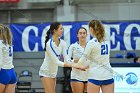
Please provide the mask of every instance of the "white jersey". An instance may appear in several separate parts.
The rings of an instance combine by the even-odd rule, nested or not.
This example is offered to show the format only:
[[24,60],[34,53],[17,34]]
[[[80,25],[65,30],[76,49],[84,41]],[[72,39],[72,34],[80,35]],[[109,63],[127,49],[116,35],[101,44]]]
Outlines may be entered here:
[[101,43],[100,44],[96,38],[94,38],[88,42],[85,49],[84,53],[80,59],[78,63],[79,65],[83,65],[83,64],[87,59],[90,60],[89,69],[88,75],[88,79],[104,80],[110,79],[114,77],[113,76],[112,69],[111,68],[109,59],[110,55],[110,43],[109,41],[105,41]]
[[41,76],[55,78],[57,74],[58,68],[58,66],[64,67],[64,62],[63,62],[59,60],[61,55],[63,55],[64,59],[64,61],[68,62],[69,58],[66,51],[66,44],[64,40],[60,39],[60,43],[58,47],[53,40],[54,39],[49,39],[48,43],[47,41],[45,56],[44,61],[41,67],[40,68],[39,75]]
[[[68,54],[70,58],[76,59],[80,59],[84,51],[84,48],[80,46],[81,45],[77,42],[71,45],[70,46],[68,50]],[[82,81],[87,81],[88,79],[87,74],[88,76],[88,72],[86,71],[81,71],[74,68],[72,68],[71,75],[71,79],[76,79]]]
[[0,40],[0,70],[1,68],[5,69],[9,69],[14,68],[13,63],[13,47],[8,45],[3,44],[3,42],[4,41]]

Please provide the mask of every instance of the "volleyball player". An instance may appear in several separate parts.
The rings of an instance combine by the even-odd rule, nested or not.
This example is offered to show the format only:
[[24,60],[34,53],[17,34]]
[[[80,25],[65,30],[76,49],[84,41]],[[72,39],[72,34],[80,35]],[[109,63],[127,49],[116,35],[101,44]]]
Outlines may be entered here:
[[[85,48],[86,44],[87,30],[84,28],[82,27],[78,29],[77,33],[78,41],[75,43],[71,45],[70,46],[68,50],[68,53],[69,57],[73,59],[74,60],[79,60],[83,53]],[[86,91],[87,87],[87,79],[88,81],[87,77],[88,73],[87,75],[87,71],[81,71],[77,69],[73,68],[72,67],[71,76],[71,86],[73,93],[84,93],[82,92]]]
[[[63,27],[62,24],[58,22],[55,22],[50,25],[50,29],[47,32],[47,34],[45,42],[45,56],[44,61],[41,67],[40,68],[39,74],[41,78],[42,82],[43,85],[45,89],[45,93],[57,93],[55,92],[56,82],[56,77],[58,69],[58,66],[65,67],[71,67],[71,64],[69,64],[69,58],[66,51],[66,44],[64,40],[60,39],[60,37],[61,37],[64,30],[63,31]],[[63,55],[65,62],[60,61],[60,56]]]
[[12,39],[12,35],[10,30],[7,26],[1,25],[0,26],[0,93],[15,93],[15,89],[16,83],[17,82],[16,75],[14,70],[13,61],[13,54]]
[[77,65],[77,69],[80,64],[81,67],[79,68],[86,68],[83,63],[86,62],[87,59],[90,60],[88,74],[88,81],[87,92],[90,93],[99,93],[101,88],[102,92],[103,93],[114,93],[114,82],[113,75],[110,64],[110,56],[109,58],[110,52],[110,41],[106,40],[105,36],[105,32],[104,28],[102,24],[99,20],[91,20],[89,23],[89,30],[92,37],[93,35],[93,37],[87,44],[84,52],[82,56],[78,62],[79,63],[75,64],[75,68]]

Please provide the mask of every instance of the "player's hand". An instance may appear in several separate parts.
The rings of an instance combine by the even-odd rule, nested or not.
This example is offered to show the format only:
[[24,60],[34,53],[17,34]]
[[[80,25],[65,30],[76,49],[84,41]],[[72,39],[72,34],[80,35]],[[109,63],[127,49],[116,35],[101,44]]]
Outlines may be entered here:
[[78,65],[79,64],[73,63],[72,62],[72,67],[77,69],[80,68]]
[[86,69],[81,68],[77,68],[79,69],[77,70],[86,71]]
[[79,69],[79,70],[84,71],[86,71],[86,68],[83,66],[82,65]]
[[70,62],[65,62],[64,67],[72,67],[72,64],[68,63]]
[[74,63],[78,63],[79,59],[74,59]]

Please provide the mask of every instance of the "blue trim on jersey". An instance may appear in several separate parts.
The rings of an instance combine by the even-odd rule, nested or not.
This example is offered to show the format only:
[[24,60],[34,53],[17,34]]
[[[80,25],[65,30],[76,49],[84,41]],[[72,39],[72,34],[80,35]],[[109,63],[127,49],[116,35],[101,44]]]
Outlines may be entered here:
[[[50,44],[50,46],[53,51],[57,57],[60,57],[60,55],[58,55],[55,51],[52,46],[52,43],[53,39],[51,39]],[[59,40],[60,40],[60,39],[59,38]]]
[[114,79],[112,78],[113,79],[103,80],[98,80],[92,79],[88,79],[88,82],[90,82],[96,85],[100,86],[104,85],[108,85],[114,83]]
[[0,72],[0,83],[5,85],[10,84],[15,84],[17,81],[16,75],[14,69],[13,68],[11,69],[1,69]]

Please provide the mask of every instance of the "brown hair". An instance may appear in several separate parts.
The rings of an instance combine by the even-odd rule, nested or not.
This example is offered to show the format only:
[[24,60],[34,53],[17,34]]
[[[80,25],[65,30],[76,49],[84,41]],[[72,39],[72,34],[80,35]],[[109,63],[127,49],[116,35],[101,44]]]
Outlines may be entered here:
[[95,34],[95,35],[97,38],[98,42],[100,42],[104,41],[105,32],[104,28],[102,24],[99,20],[91,20],[89,23],[89,27],[93,28],[93,30]]
[[0,39],[3,39],[2,31],[3,33],[2,29],[3,25],[1,23],[0,26]]
[[3,41],[3,42],[6,46],[6,44],[12,45],[12,34],[10,30],[7,26],[0,24],[0,35],[2,36],[0,36]]
[[46,52],[46,44],[50,38],[51,37],[49,36],[54,34],[54,30],[57,30],[61,24],[60,22],[53,22],[52,24],[51,22],[50,28],[47,32],[46,34],[45,41],[45,45],[44,49]]

